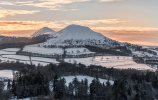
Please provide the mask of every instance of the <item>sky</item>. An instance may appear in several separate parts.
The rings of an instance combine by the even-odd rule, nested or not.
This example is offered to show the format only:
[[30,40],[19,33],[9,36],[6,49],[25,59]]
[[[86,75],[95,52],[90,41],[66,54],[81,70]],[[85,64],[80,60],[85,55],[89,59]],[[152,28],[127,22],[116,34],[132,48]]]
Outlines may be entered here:
[[158,8],[157,3],[158,5],[158,0],[0,0],[0,34],[4,35],[25,36],[30,36],[37,30],[43,27],[49,27],[57,31],[71,24],[77,24],[87,26],[96,31],[100,32],[106,36],[119,41],[127,42],[144,45],[158,46],[158,14],[157,10]]

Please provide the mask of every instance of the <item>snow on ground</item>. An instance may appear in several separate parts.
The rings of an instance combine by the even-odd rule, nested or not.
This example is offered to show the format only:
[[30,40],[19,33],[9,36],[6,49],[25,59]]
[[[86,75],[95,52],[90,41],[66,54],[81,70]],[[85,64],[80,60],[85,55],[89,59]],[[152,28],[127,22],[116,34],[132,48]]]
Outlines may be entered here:
[[0,78],[7,78],[12,79],[13,77],[13,71],[11,70],[0,70]]
[[32,60],[34,61],[38,61],[45,62],[58,64],[59,62],[56,61],[56,59],[48,58],[35,57],[31,57]]
[[10,50],[12,49],[1,49],[0,51],[0,55],[9,54],[16,54],[16,53],[15,49]]
[[[64,49],[60,48],[49,48],[41,47],[37,45],[32,45],[28,46],[25,46],[23,50],[23,51],[33,53],[43,54],[48,55],[57,55],[55,54],[62,55],[64,53]],[[86,48],[69,48],[65,49],[65,50],[68,55],[75,55],[88,54],[95,53],[90,51]]]
[[75,55],[88,54],[95,53],[90,51],[86,48],[67,48],[66,50],[66,54],[71,55]]
[[[85,79],[89,80],[88,81],[89,86],[90,84],[94,78],[95,77],[86,76],[82,75],[78,75],[76,76],[63,76],[64,79],[65,77],[66,82],[66,86],[68,86],[70,82],[72,82],[75,77],[80,81],[84,80]],[[98,78],[100,79],[98,80],[102,83],[106,84],[107,80],[105,79]],[[111,85],[113,85],[114,81],[110,81]]]
[[[144,64],[138,64],[135,62],[134,62],[132,57],[124,56],[96,56],[96,57],[78,58],[69,58],[63,59],[66,61],[64,62],[73,63],[80,63],[84,64],[88,66],[89,65],[99,65],[105,67],[107,67],[112,68],[110,67],[121,69],[129,69],[127,68],[142,70],[156,70]],[[19,48],[9,48],[1,50],[0,51],[0,60],[2,60],[2,62],[7,62],[7,61],[11,62],[15,62],[18,61],[22,63],[29,64],[30,64],[30,58],[28,56],[16,55],[15,55]],[[56,59],[50,58],[35,57],[31,57],[32,63],[32,64],[37,65],[39,64],[44,66],[49,64],[50,63],[58,64],[59,62],[56,61]],[[42,52],[44,54],[48,54],[53,51],[51,50],[55,50],[56,53],[61,53],[62,50],[59,50],[63,48],[50,49],[52,48],[35,47],[34,45],[33,49],[31,46],[26,46],[27,50],[31,49],[29,50],[32,52]],[[73,51],[74,53],[79,52],[89,52],[89,50],[84,48],[68,48],[70,49],[66,49],[69,53]],[[40,48],[42,49],[39,49]]]
[[25,46],[23,50],[23,51],[28,52],[40,54],[43,54],[48,55],[46,54],[51,55],[60,54],[60,55],[64,53],[62,52],[64,52],[62,48],[46,48],[33,45],[28,45],[30,46]]
[[2,49],[2,50],[10,52],[16,52],[20,50],[20,48],[5,48],[7,49]]
[[[30,64],[30,58],[27,56],[20,55],[16,55],[16,52],[21,49],[17,48],[6,48],[8,49],[4,49],[0,50],[0,60],[3,62],[17,62],[18,61],[22,63],[29,64]],[[31,57],[32,63],[32,64],[36,65],[40,65],[39,64],[44,66],[49,64],[50,63],[58,64],[60,62],[58,62],[54,59],[47,58],[37,57]],[[35,49],[38,51],[40,50]],[[45,52],[44,50],[43,52]]]
[[13,59],[17,60],[15,59],[20,60],[29,60],[29,57],[28,56],[18,55],[2,55],[3,58]]
[[[4,80],[2,81],[6,80],[11,79],[12,81],[13,77],[13,70],[0,70],[0,80]],[[7,90],[7,86],[8,82],[6,81],[4,83],[4,90]]]
[[133,51],[133,54],[141,57],[147,56],[152,57],[156,55],[146,52],[140,51],[139,51]]
[[104,67],[113,68],[111,67],[115,68],[122,69],[127,69],[131,68],[131,69],[146,70],[156,70],[152,68],[147,65],[143,64],[137,64],[137,63],[133,61],[132,57],[122,56],[96,56],[98,57],[81,58],[69,58],[65,59],[65,62],[72,63],[77,63],[77,64],[79,63],[84,64],[88,66],[89,65],[99,65]]
[[16,52],[11,52],[0,50],[0,55],[9,54],[16,54]]
[[93,66],[93,60],[92,62],[93,58],[91,57],[87,57],[89,58],[68,58],[64,59],[65,62],[75,64],[73,63],[79,64],[80,63],[86,65],[87,65],[87,66],[92,64]]
[[96,57],[95,60],[95,64],[98,65],[105,66],[106,67],[110,67],[122,69],[132,68],[132,69],[147,70],[154,70],[152,68],[144,64],[137,64],[137,63],[133,61],[132,57],[128,57],[124,56],[120,57],[122,56],[112,56],[108,57],[104,56],[105,57]]
[[38,98],[36,97],[29,97],[20,99],[14,98],[9,99],[11,100],[36,100]]
[[9,100],[35,100],[33,98],[29,97],[27,98],[23,98],[21,99],[13,98]]
[[[2,62],[8,62],[6,61],[13,62],[17,62],[17,61],[22,63],[29,64],[30,64],[30,58],[28,56],[16,55],[2,55],[0,58],[1,61],[2,59]],[[47,65],[51,63],[57,64],[60,63],[55,60],[56,59],[47,58],[35,57],[31,57],[32,63],[33,64],[37,66],[39,64],[44,66]]]
[[5,49],[1,49],[0,51],[0,55],[11,54],[17,54],[15,53],[21,49],[19,48],[7,48]]
[[158,50],[154,49],[149,49],[152,51],[156,53],[157,53],[157,57],[158,55]]

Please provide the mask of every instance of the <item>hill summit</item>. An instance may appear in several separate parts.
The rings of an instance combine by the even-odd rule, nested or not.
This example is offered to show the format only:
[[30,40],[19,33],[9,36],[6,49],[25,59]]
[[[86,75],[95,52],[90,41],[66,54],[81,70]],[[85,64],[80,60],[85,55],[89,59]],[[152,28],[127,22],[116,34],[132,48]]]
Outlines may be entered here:
[[79,25],[76,25],[72,24],[57,32],[51,37],[53,38],[51,38],[45,42],[41,44],[41,46],[50,47],[55,45],[60,46],[80,46],[89,45],[96,46],[103,45],[101,46],[105,45],[103,46],[111,45],[111,43],[116,43],[116,41],[114,41],[108,38],[100,33],[94,31],[88,27]]
[[55,33],[55,31],[50,28],[46,27],[44,27],[40,29],[33,34],[32,37],[36,37],[44,35],[51,35]]

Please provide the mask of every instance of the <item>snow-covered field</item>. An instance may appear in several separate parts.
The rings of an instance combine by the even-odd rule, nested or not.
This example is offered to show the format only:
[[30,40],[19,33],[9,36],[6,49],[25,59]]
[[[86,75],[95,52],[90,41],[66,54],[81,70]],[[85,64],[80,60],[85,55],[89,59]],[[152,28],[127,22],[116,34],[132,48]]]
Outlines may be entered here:
[[2,50],[10,52],[16,52],[20,50],[20,48],[5,48],[7,49],[2,49]]
[[[81,80],[87,79],[88,81],[89,86],[90,84],[94,78],[95,77],[86,76],[82,75],[78,75],[76,76],[63,76],[64,79],[65,77],[66,82],[66,86],[68,86],[70,82],[72,82],[75,77],[79,80],[77,81],[83,81]],[[106,84],[107,80],[105,79],[98,78],[100,79],[98,80],[102,83]],[[108,81],[112,84],[110,85],[113,85],[114,81]]]
[[[31,45],[29,46],[25,46],[23,50],[25,52],[35,53],[39,54],[52,55],[62,55],[64,53],[64,49],[62,48],[46,48],[41,46],[41,47],[38,45]],[[65,49],[67,55],[75,55],[88,54],[95,53],[90,51],[86,48],[80,48],[82,47],[78,48],[69,48]]]
[[[12,81],[13,77],[13,71],[11,70],[0,70],[0,80],[5,80],[11,79]],[[4,83],[4,90],[7,90],[7,86],[8,82],[6,81]]]
[[129,69],[127,68],[142,70],[155,70],[147,65],[143,64],[137,64],[137,63],[133,61],[132,57],[122,56],[98,56],[93,58],[92,57],[86,58],[73,58],[65,59],[65,62],[72,63],[77,63],[77,64],[79,63],[87,65],[99,65],[105,67],[112,68],[110,67],[121,69]]
[[93,60],[92,62],[93,58],[91,57],[87,57],[89,58],[68,58],[64,59],[65,62],[75,64],[73,63],[79,64],[80,63],[86,65],[92,65],[93,64]]
[[67,48],[66,50],[66,54],[69,55],[75,55],[88,54],[95,53],[90,51],[86,48]]
[[[17,62],[17,61],[22,63],[29,64],[30,64],[30,58],[27,56],[20,55],[16,55],[16,52],[20,50],[20,48],[6,48],[8,49],[4,49],[0,50],[0,60],[3,62]],[[39,64],[44,66],[49,64],[52,63],[56,64],[60,63],[58,62],[54,59],[47,58],[37,57],[31,57],[32,64],[37,65]]]
[[7,54],[17,54],[15,53],[21,49],[17,48],[8,48],[6,49],[1,49],[0,51],[0,55]]
[[40,54],[43,54],[48,55],[46,54],[51,55],[60,54],[60,55],[64,53],[62,52],[64,52],[62,48],[48,48],[40,47],[35,45],[31,45],[29,46],[25,46],[23,50],[23,51],[28,52]]
[[[69,58],[63,59],[66,61],[64,62],[73,63],[77,63],[77,64],[79,63],[87,65],[99,65],[105,67],[111,68],[111,67],[115,68],[124,69],[129,69],[127,68],[142,70],[156,70],[152,68],[147,65],[143,64],[138,64],[135,62],[134,62],[132,57],[124,56],[97,56],[95,57],[79,58]],[[0,60],[3,62],[7,62],[7,61],[11,62],[15,62],[18,61],[23,63],[30,64],[30,58],[28,56],[16,55],[16,51],[20,50],[17,48],[8,48],[10,49],[6,49],[0,50]],[[31,57],[32,63],[32,64],[37,65],[39,64],[44,66],[50,63],[58,64],[59,62],[55,59],[49,58],[35,57]],[[90,52],[86,49],[83,48],[78,50],[80,50],[80,52],[86,51],[87,52]],[[68,49],[68,52],[72,52],[72,50],[70,49]],[[77,51],[74,47],[73,50],[74,51],[78,52]],[[42,52],[41,50],[40,52]],[[13,54],[10,54],[11,53]]]
[[[17,61],[22,63],[29,64],[30,64],[30,58],[28,56],[16,55],[2,55],[0,58],[1,61],[2,59],[2,62],[8,62],[6,61],[13,62],[17,62]],[[35,57],[31,57],[32,64],[37,65],[39,64],[44,66],[49,64],[52,63],[57,64],[60,63],[55,60],[56,59],[47,58]]]
[[13,77],[13,71],[11,70],[0,70],[0,78],[7,78],[12,79]]

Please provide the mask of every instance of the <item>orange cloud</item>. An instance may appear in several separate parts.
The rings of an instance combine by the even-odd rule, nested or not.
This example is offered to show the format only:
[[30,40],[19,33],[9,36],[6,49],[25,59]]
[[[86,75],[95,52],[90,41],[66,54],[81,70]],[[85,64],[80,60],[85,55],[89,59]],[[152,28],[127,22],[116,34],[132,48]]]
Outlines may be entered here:
[[61,6],[62,7],[64,5],[78,2],[85,2],[90,0],[39,0],[39,2],[27,4],[27,5],[37,7],[47,8],[53,10],[59,10]]
[[107,30],[112,30],[110,31],[114,30],[118,31],[116,30],[121,31],[119,30],[130,31],[128,30],[133,31],[158,31],[158,28],[156,27],[127,27],[129,26],[125,27],[115,27],[101,26],[95,26],[97,27],[92,27],[96,30],[104,31]]
[[[56,29],[60,29],[67,26],[67,25],[74,24],[79,24],[81,25],[88,26],[95,29],[97,26],[104,27],[104,26],[112,24],[112,25],[115,24],[123,23],[125,22],[117,19],[102,19],[100,20],[69,20],[53,21],[54,22],[46,21],[0,21],[0,30],[35,30],[42,27],[46,26]],[[101,25],[103,26],[100,26]]]
[[[128,21],[124,21],[116,19],[102,19],[98,20],[68,20],[54,21],[50,22],[52,21],[0,21],[0,30],[35,30],[39,28],[47,26],[58,30],[68,25],[73,24],[77,24],[90,27],[91,28],[98,31],[115,30],[122,30],[127,31],[125,30],[140,31],[158,31],[158,28],[150,27],[124,27],[119,26],[121,23],[125,23]],[[114,27],[107,27],[111,25],[115,25],[116,26]],[[116,25],[118,25],[118,26],[117,28]]]
[[116,31],[112,30],[114,31],[110,30],[112,31],[99,31],[102,33],[106,36],[113,39],[118,41],[131,43],[134,44],[148,45],[149,47],[149,45],[152,46],[158,46],[158,38],[157,40],[158,35],[158,33],[157,35],[158,31],[141,31],[127,30],[129,31],[125,30],[116,30],[118,31],[114,30]]
[[[38,7],[45,8],[53,10],[59,10],[62,6],[73,3],[82,2],[91,1],[89,0],[39,0],[33,1],[30,0],[26,1],[16,1],[12,2],[14,1],[9,2],[5,1],[0,1],[0,5],[4,5],[15,6],[25,6]],[[71,8],[70,10],[72,10]]]
[[0,31],[0,35],[7,36],[11,36],[24,37],[29,37],[37,30],[2,30],[4,31]]
[[107,25],[112,24],[118,24],[126,22],[126,21],[121,20],[117,19],[98,19],[100,20],[95,19],[93,20],[83,20],[69,21],[69,23],[81,24],[84,25],[95,25],[102,24],[106,25],[109,24]]
[[39,12],[40,11],[35,11],[21,10],[0,10],[0,18],[5,18],[9,16],[13,16],[23,14],[31,14]]
[[50,27],[54,27],[56,29],[60,28],[62,25],[59,24],[54,22],[53,24],[53,22],[41,21],[0,21],[0,30],[3,31],[7,31],[5,30],[10,31],[25,30],[37,30],[39,28],[46,26]]

